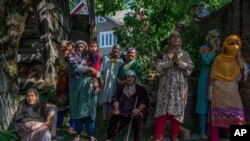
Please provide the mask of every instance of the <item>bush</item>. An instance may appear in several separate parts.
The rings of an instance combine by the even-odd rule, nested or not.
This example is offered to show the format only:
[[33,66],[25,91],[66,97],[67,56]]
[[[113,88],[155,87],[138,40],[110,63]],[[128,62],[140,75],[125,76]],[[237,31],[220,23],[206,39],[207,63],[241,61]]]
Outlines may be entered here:
[[0,141],[17,141],[18,140],[18,136],[14,133],[10,131],[0,131]]

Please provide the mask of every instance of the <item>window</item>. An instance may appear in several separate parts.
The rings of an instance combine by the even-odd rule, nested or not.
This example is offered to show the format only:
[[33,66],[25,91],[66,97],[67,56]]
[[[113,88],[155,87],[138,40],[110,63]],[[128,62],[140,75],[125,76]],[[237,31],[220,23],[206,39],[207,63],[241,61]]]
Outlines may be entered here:
[[97,19],[97,23],[102,23],[106,22],[106,19],[103,17],[98,17]]
[[113,47],[114,44],[116,44],[116,38],[113,33],[115,31],[109,31],[107,32],[100,32],[100,36],[98,37],[100,37],[99,42],[100,48]]

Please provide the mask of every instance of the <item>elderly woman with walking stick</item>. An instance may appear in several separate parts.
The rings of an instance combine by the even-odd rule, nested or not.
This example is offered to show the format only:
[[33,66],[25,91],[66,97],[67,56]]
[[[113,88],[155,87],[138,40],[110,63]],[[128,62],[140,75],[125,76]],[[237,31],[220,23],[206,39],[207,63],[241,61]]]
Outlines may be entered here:
[[112,112],[113,114],[110,120],[108,130],[107,137],[107,141],[113,141],[114,137],[116,136],[118,132],[128,124],[129,124],[129,127],[127,135],[127,141],[129,136],[131,126],[132,126],[134,133],[134,141],[141,141],[143,126],[147,116],[148,110],[149,100],[147,92],[143,87],[138,84],[136,84],[136,78],[137,78],[136,74],[133,70],[129,70],[126,74],[125,84],[118,88],[113,98],[112,102],[113,110]]

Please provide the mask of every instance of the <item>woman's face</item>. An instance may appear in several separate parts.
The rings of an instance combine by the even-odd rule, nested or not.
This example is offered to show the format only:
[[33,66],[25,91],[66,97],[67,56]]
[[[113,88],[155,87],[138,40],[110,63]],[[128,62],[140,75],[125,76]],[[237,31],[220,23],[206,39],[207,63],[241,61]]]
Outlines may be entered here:
[[36,94],[32,91],[28,92],[28,93],[26,97],[26,102],[30,105],[32,105],[38,103],[38,98]]
[[86,46],[83,44],[79,44],[78,47],[78,51],[82,53],[85,53],[86,49]]
[[136,58],[136,53],[134,52],[128,52],[127,55],[127,60],[130,61],[131,61]]
[[220,42],[220,33],[218,32],[214,32],[216,33],[212,33],[214,34],[210,36],[210,45],[214,43],[217,47]]
[[63,50],[63,51],[67,48],[67,44],[66,43],[62,43],[61,46],[61,50]]
[[116,47],[115,46],[112,50],[112,54],[116,56],[117,58],[119,56],[120,52],[120,48]]
[[179,34],[174,34],[172,35],[171,35],[169,40],[171,47],[171,48],[175,49],[176,47],[176,49],[179,48],[180,44],[181,46],[181,39]]
[[128,86],[130,86],[134,84],[135,84],[135,76],[128,76],[130,75],[126,76],[126,82]]

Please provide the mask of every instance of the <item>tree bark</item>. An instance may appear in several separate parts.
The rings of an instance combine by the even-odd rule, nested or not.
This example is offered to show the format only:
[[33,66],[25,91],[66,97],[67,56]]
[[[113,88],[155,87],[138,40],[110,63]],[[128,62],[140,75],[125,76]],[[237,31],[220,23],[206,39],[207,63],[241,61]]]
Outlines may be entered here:
[[96,29],[95,14],[95,4],[94,0],[88,0],[88,5],[90,24],[90,32],[91,36],[90,34],[90,39],[96,39]]
[[18,74],[17,59],[17,55],[18,47],[21,36],[24,29],[28,14],[31,9],[31,0],[18,1],[16,0],[5,0],[0,2],[0,16],[1,26],[6,25],[6,26],[0,29],[0,83],[1,81],[0,90],[0,130],[7,130],[12,120],[18,106],[19,102],[19,91]]

